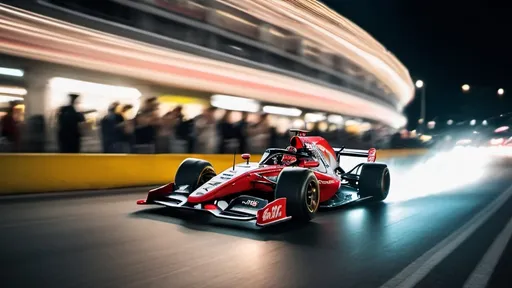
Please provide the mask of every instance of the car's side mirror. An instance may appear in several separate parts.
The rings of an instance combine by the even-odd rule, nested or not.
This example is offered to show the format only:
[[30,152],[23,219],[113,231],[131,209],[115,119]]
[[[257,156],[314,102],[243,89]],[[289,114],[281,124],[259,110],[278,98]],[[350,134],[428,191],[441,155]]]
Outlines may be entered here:
[[247,164],[249,164],[249,159],[250,161],[251,155],[248,153],[243,154],[241,155],[242,159],[246,160]]
[[309,161],[305,161],[303,164],[304,167],[307,168],[314,168],[319,167],[320,163],[317,161],[311,160]]

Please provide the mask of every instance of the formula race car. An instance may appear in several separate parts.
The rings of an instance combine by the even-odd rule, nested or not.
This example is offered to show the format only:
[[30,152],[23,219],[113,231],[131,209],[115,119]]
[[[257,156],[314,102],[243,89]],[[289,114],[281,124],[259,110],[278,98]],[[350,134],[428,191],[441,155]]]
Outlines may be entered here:
[[[320,207],[331,208],[362,200],[381,201],[387,197],[390,187],[390,174],[386,164],[376,163],[376,149],[361,150],[338,148],[332,148],[323,137],[306,136],[307,130],[291,129],[295,134],[290,141],[290,146],[285,149],[273,148],[267,149],[259,162],[250,162],[250,154],[240,155],[245,161],[217,174],[211,164],[204,160],[189,158],[181,163],[176,173],[174,182],[152,190],[148,194],[146,199],[137,201],[138,205],[155,204],[174,208],[207,212],[218,218],[242,221],[252,221],[258,226],[265,226],[289,220],[305,222],[312,220]],[[348,171],[344,171],[340,165],[340,160],[343,156],[364,157],[366,161],[357,165]]]

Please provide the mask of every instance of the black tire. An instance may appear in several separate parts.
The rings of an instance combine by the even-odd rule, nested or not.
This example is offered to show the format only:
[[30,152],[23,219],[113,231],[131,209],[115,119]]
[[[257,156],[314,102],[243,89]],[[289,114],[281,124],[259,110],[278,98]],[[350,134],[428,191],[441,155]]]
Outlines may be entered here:
[[389,193],[390,185],[390,174],[387,165],[379,163],[366,163],[362,165],[361,170],[359,181],[359,193],[361,197],[372,197],[371,199],[374,201],[382,201],[386,199]]
[[[277,184],[275,190],[275,198],[286,198],[287,202],[286,207],[287,216],[291,216],[293,221],[307,222],[313,219],[319,207],[320,195],[319,183],[314,173],[308,169],[298,168],[284,168],[281,172],[277,180]],[[316,203],[311,202],[316,199]]]
[[189,185],[189,191],[191,192],[195,190],[208,181],[216,175],[215,171],[212,165],[207,161],[202,160],[193,158],[187,158],[179,166],[175,176],[175,183],[177,187],[185,185]]

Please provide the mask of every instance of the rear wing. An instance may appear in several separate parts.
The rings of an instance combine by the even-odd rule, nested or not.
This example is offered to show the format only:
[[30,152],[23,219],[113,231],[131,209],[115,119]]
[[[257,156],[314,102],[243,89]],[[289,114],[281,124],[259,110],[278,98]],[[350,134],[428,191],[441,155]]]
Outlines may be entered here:
[[337,160],[339,160],[340,155],[341,156],[356,157],[366,157],[368,162],[375,162],[376,160],[376,149],[372,148],[368,150],[356,149],[346,149],[344,147],[340,148],[333,148],[334,152],[335,150]]
[[308,130],[298,129],[289,129],[290,134],[291,133],[295,133],[295,136],[306,136],[309,132]]

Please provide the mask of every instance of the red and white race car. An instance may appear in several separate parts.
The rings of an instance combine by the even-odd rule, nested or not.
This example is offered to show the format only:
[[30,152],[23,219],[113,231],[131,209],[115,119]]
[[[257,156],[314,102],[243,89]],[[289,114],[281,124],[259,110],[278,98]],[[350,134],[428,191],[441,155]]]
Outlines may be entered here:
[[[382,201],[387,197],[390,187],[390,174],[386,164],[376,163],[376,149],[360,150],[337,148],[332,148],[323,137],[306,136],[307,131],[294,129],[295,134],[290,141],[290,146],[286,149],[273,148],[267,149],[259,162],[250,162],[250,154],[242,154],[244,162],[217,174],[211,164],[207,161],[190,158],[183,161],[178,168],[174,182],[149,191],[146,199],[137,201],[138,205],[154,204],[179,209],[195,210],[211,213],[214,217],[242,221],[251,221],[260,227],[289,220],[311,221],[320,207],[336,207],[357,201],[365,200]],[[362,162],[348,171],[344,171],[340,166],[340,157],[365,157],[366,162]]]

